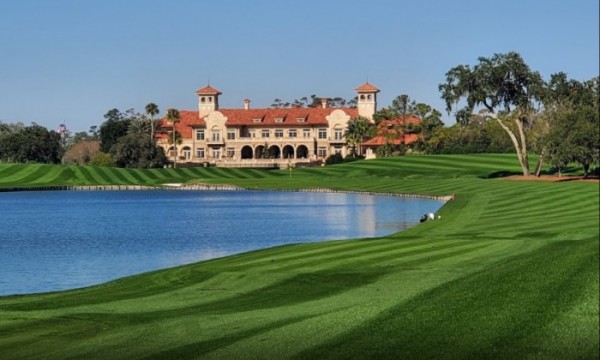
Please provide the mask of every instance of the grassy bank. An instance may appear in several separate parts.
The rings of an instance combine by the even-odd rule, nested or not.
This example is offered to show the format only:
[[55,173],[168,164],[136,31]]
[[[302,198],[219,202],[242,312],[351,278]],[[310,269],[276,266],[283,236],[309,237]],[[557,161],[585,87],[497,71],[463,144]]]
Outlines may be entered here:
[[171,182],[227,183],[254,188],[292,188],[324,187],[340,189],[438,195],[457,194],[441,211],[442,218],[389,237],[284,246],[131,277],[94,287],[58,293],[0,298],[0,359],[40,358],[192,359],[283,358],[301,359],[404,358],[442,359],[521,358],[558,359],[599,358],[599,271],[599,183],[507,181],[497,177],[519,171],[515,157],[508,155],[415,157],[360,162],[328,167],[285,171],[234,169],[184,169],[134,170],[57,166],[0,164],[0,186],[34,185],[157,184]]

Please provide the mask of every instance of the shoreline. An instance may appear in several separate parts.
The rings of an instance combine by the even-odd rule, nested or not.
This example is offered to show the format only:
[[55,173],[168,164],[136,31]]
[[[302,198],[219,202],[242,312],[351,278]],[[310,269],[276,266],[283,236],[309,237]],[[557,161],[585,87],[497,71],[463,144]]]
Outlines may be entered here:
[[190,191],[264,191],[289,192],[337,193],[356,194],[383,196],[394,196],[398,197],[437,200],[447,202],[455,199],[455,195],[432,195],[401,193],[378,192],[368,191],[344,190],[325,188],[282,189],[255,189],[245,188],[233,185],[217,184],[182,184],[173,183],[157,186],[133,185],[76,185],[78,186],[64,185],[34,186],[28,187],[0,187],[0,192],[41,191],[146,191],[167,190]]

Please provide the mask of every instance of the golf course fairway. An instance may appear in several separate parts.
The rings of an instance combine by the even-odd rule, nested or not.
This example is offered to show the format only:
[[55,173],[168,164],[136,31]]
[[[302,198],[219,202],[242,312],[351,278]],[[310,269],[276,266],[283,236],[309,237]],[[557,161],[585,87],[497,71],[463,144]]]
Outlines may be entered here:
[[0,359],[561,359],[599,359],[599,186],[597,181],[517,181],[501,178],[520,171],[515,155],[487,155],[417,156],[365,161],[316,168],[276,170],[202,168],[135,170],[79,166],[0,164],[0,187],[116,184],[133,185],[158,185],[162,183],[188,183],[231,184],[250,188],[273,189],[300,189],[315,188],[390,193],[456,196],[439,210],[440,219],[426,222],[401,233],[374,239],[354,239],[276,247],[128,277],[96,286],[55,293],[0,297]]

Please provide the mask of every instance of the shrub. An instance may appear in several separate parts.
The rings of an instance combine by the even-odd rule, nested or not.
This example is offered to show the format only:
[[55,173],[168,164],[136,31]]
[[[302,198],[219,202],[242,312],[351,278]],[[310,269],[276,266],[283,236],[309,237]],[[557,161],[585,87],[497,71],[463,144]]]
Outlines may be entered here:
[[326,158],[325,163],[327,165],[338,164],[343,162],[344,160],[341,154],[340,153],[336,153]]
[[115,165],[115,163],[111,155],[103,152],[97,152],[90,162],[90,165],[96,166],[111,167]]

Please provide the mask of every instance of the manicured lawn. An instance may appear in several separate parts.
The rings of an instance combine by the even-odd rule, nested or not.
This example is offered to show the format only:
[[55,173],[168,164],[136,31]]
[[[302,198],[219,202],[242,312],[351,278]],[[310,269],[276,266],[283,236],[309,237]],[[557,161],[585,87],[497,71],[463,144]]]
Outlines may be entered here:
[[322,188],[441,195],[456,194],[456,198],[441,209],[442,220],[425,223],[404,232],[379,239],[362,239],[283,246],[125,278],[94,287],[65,292],[0,298],[0,359],[250,359],[254,358],[329,359],[507,359],[524,358],[547,359],[599,359],[599,183],[506,181],[496,176],[519,171],[514,155],[416,156],[361,162],[318,168],[300,169],[290,172],[238,169],[204,169],[132,170],[62,166],[0,164],[0,185],[153,184],[172,182],[228,183],[253,188]]

